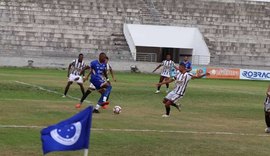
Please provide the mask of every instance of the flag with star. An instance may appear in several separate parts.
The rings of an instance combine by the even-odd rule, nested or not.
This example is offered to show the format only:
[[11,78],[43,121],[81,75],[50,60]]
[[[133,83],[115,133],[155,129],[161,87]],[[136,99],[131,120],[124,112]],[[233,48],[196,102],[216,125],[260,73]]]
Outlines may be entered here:
[[41,138],[43,151],[44,155],[50,152],[55,151],[70,151],[84,149],[88,149],[89,147],[90,132],[92,119],[92,106],[87,107],[87,108],[70,118],[53,125],[50,126],[41,130]]

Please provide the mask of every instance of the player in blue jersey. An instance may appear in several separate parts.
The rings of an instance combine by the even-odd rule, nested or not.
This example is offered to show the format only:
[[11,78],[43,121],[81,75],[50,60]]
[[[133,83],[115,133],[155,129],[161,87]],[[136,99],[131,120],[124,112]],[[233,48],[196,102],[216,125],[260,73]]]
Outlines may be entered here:
[[188,56],[185,56],[183,61],[182,61],[178,64],[184,64],[186,68],[186,71],[189,72],[192,70],[192,66],[190,61],[189,60]]
[[[96,106],[93,111],[95,113],[99,113],[99,108],[101,107],[109,104],[108,100],[112,87],[109,81],[107,74],[106,55],[105,53],[100,53],[99,58],[99,60],[95,60],[90,63],[90,65],[85,67],[82,71],[82,72],[88,69],[90,69],[90,74],[89,74],[86,79],[88,79],[88,76],[90,75],[90,82],[93,86],[93,90],[94,89],[98,90],[101,94],[101,96]],[[87,91],[83,96],[84,100],[91,92],[91,90],[87,90]],[[80,103],[76,105],[76,108],[80,108],[81,104],[82,103]]]

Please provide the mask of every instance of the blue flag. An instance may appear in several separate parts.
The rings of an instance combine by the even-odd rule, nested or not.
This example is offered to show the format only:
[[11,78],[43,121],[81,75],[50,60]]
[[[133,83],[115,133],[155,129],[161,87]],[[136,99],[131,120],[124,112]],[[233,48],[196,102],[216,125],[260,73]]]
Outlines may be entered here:
[[92,106],[89,106],[89,107],[80,112],[72,117],[66,120],[59,122],[58,124],[52,125],[48,127],[41,130],[41,137],[43,149],[43,153],[45,154],[54,151],[68,151],[84,149],[88,149],[89,147],[89,143],[90,133],[92,118]]

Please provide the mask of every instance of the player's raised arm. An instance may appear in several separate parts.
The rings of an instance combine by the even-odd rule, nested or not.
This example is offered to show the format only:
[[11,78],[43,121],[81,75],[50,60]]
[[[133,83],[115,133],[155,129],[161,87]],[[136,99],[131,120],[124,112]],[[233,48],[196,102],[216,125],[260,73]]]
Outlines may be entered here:
[[209,73],[204,73],[206,74],[198,75],[192,75],[192,79],[199,79],[205,76],[209,76],[211,74]]
[[157,84],[155,85],[157,86],[161,86],[161,85],[170,83],[176,80],[171,78],[169,79],[164,81]]
[[161,64],[157,66],[153,71],[153,73],[163,65]]
[[70,73],[71,66],[74,65],[75,62],[73,60],[73,62],[69,64],[67,73],[67,77],[69,77]]
[[86,72],[84,71],[87,70],[91,68],[90,66],[86,66],[81,70],[80,75],[82,75]]
[[90,69],[90,71],[86,77],[85,79],[84,77],[84,81],[88,79],[91,73],[91,68],[90,66],[86,66],[81,70],[80,75],[84,75],[83,76],[85,75],[85,70],[86,70]]
[[112,77],[112,79],[116,82],[115,76],[114,75],[112,67],[109,65],[109,71]]

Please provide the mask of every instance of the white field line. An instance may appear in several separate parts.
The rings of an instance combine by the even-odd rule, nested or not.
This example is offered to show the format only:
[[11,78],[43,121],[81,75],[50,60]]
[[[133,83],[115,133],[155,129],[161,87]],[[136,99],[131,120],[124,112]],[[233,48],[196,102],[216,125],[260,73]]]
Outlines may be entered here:
[[[163,130],[156,130],[146,129],[142,130],[138,129],[109,129],[97,128],[93,128],[90,130],[97,131],[107,131],[126,132],[147,132],[166,133],[176,133],[189,134],[214,135],[227,135],[246,136],[250,136],[265,137],[269,137],[270,135],[264,134],[257,134],[241,133],[223,132],[208,132],[190,131],[181,131]],[[47,92],[52,93],[59,95],[63,95],[64,94],[52,90],[46,89],[40,86],[27,83],[19,81],[14,81],[17,83],[29,86],[34,87]],[[33,126],[15,125],[0,125],[0,128],[38,128],[40,129],[45,127],[43,126]],[[81,99],[71,96],[68,95],[67,97],[68,97],[75,100],[79,100]],[[84,100],[89,103],[91,101]]]
[[[32,87],[37,88],[40,90],[45,91],[51,93],[58,94],[56,95],[61,95],[62,97],[63,94],[59,92],[43,88],[43,87],[36,85],[23,82],[19,81],[14,81],[17,83],[28,86]],[[71,98],[69,99],[79,100],[81,99],[68,95],[65,97]],[[85,102],[90,103],[90,101],[86,100],[84,100]]]
[[[117,132],[144,132],[161,133],[172,133],[187,134],[191,134],[208,135],[223,135],[240,136],[247,136],[264,137],[270,137],[270,135],[266,134],[260,134],[242,133],[222,132],[207,132],[193,131],[189,131],[171,130],[162,130],[144,129],[115,129],[97,128],[92,128],[90,129],[94,131]],[[0,128],[32,128],[41,129],[46,128],[43,126],[35,126],[17,125],[0,125]]]

